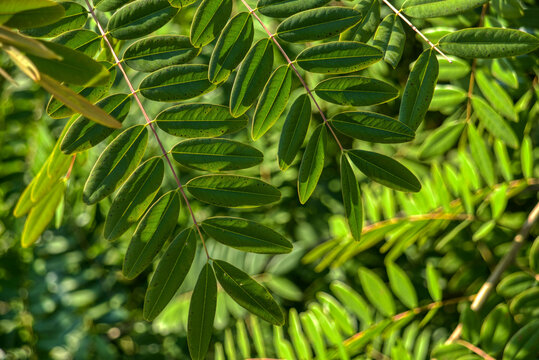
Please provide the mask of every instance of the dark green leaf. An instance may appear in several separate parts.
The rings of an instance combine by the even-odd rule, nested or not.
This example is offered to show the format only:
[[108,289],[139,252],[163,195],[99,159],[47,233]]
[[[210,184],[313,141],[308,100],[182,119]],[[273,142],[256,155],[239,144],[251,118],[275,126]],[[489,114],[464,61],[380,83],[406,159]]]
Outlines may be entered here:
[[316,188],[324,166],[325,155],[327,143],[327,131],[324,124],[320,124],[311,135],[309,141],[302,158],[298,176],[298,191],[299,199],[302,204],[305,204]]
[[213,83],[217,84],[226,80],[230,74],[240,63],[251,46],[254,34],[253,22],[250,14],[246,12],[241,12],[229,21],[223,30],[214,48],[209,64],[209,80]]
[[480,338],[480,345],[483,350],[492,355],[496,355],[502,351],[511,334],[512,322],[509,310],[506,304],[498,304],[487,316],[481,327]]
[[59,20],[66,14],[63,6],[55,1],[45,0],[26,0],[22,1],[18,0],[3,0],[0,10],[0,23],[13,28],[22,29],[51,24]]
[[279,190],[271,185],[258,179],[254,178],[235,175],[205,175],[190,180],[185,186],[192,195],[201,201],[218,206],[227,207],[248,207],[259,206],[273,203],[280,200],[281,194]]
[[278,27],[276,33],[279,38],[288,42],[306,42],[319,40],[331,37],[339,34],[348,28],[358,23],[361,19],[361,13],[354,9],[343,7],[325,7],[321,8],[308,10],[297,13],[284,20]]
[[191,298],[189,310],[187,337],[190,355],[193,360],[201,360],[205,359],[212,335],[213,325],[215,316],[217,300],[217,285],[214,271],[210,264],[207,263],[200,273]]
[[358,182],[347,158],[344,154],[341,157],[341,188],[343,200],[343,203],[350,231],[356,241],[360,240],[363,224],[363,207],[360,188]]
[[376,79],[359,76],[343,76],[324,80],[317,85],[314,90],[319,97],[329,102],[342,105],[365,106],[384,103],[396,98],[399,93],[398,89],[387,83]]
[[268,131],[276,122],[285,108],[289,98],[292,82],[292,70],[286,65],[282,65],[274,71],[265,86],[257,106],[254,114],[251,135],[254,140],[258,139]]
[[414,131],[401,122],[387,116],[370,112],[344,112],[334,116],[330,121],[334,128],[345,135],[358,139],[366,141],[370,141],[380,143],[394,143],[405,142],[413,140],[415,135]]
[[83,200],[88,204],[94,204],[112,193],[118,186],[122,184],[136,167],[142,158],[146,147],[148,137],[148,133],[145,126],[141,125],[136,125],[125,130],[110,143],[97,160],[85,184],[83,194]]
[[170,6],[168,0],[137,0],[124,6],[113,14],[108,23],[108,31],[112,37],[123,40],[128,39],[135,39],[147,35],[160,28],[171,20],[177,14],[178,9]]
[[441,50],[449,54],[466,58],[493,58],[515,56],[528,53],[539,47],[539,39],[534,36],[518,30],[502,28],[471,28],[457,31],[449,34],[440,39],[439,46]]
[[213,217],[205,220],[201,223],[202,229],[210,236],[219,242],[231,247],[244,251],[259,253],[272,254],[289,253],[292,249],[292,244],[284,237],[270,228],[262,225],[256,222],[244,219],[231,217]]
[[237,141],[221,139],[202,138],[204,139],[196,139],[186,140],[177,144],[171,151],[173,158],[179,163],[190,168],[209,171],[222,171],[242,169],[251,167],[263,162],[263,154],[255,148]]
[[[105,139],[114,132],[114,129],[98,124],[83,116],[79,116],[69,128],[61,144],[60,148],[65,154],[70,154],[86,150],[96,145]],[[114,117],[118,122],[122,123],[129,113],[131,102],[131,97],[127,94],[115,94],[107,97],[95,104],[107,113]]]
[[97,52],[101,49],[101,42],[102,38],[98,34],[93,31],[82,29],[67,32],[53,39],[52,41],[68,47],[74,50],[79,51],[90,57],[94,57]]
[[180,201],[177,190],[172,190],[160,197],[147,211],[137,227],[133,235],[125,256],[122,272],[128,279],[132,279],[139,275],[152,261],[159,252],[166,241],[171,235],[177,223],[180,210]]
[[349,150],[348,154],[353,163],[368,177],[384,185],[397,190],[417,192],[421,189],[421,185],[413,173],[404,166],[392,158],[377,153],[360,150]]
[[403,6],[403,11],[406,15],[417,18],[431,18],[459,14],[482,5],[489,0],[446,0],[442,1],[438,0],[407,0]]
[[[496,288],[496,291],[499,295],[509,299],[514,297],[535,285],[535,281],[534,277],[530,274],[526,273],[522,271],[519,271],[503,277],[500,282]],[[534,247],[536,247],[535,244],[539,242],[537,239],[534,243]],[[532,252],[531,250],[530,254],[531,256]]]
[[216,86],[208,80],[208,66],[203,64],[185,64],[167,67],[150,74],[144,78],[140,84],[139,89],[142,95],[150,100],[161,101],[176,101],[194,98],[214,90]]
[[164,174],[164,165],[161,157],[153,157],[141,164],[131,175],[123,186],[119,190],[110,207],[104,226],[104,236],[109,240],[114,240],[120,236],[139,220],[153,200],[159,190]]
[[258,283],[246,273],[232,265],[224,261],[218,260],[214,260],[213,265],[216,274],[220,284],[227,293],[240,305],[252,313],[265,320],[275,325],[284,325],[284,314],[267,289]]
[[166,35],[164,36],[154,36],[142,39],[129,46],[123,55],[123,59],[128,66],[135,70],[146,72],[152,72],[168,66],[183,64],[194,58],[200,53],[200,49],[196,48],[191,45],[189,37],[178,35]]
[[87,20],[88,16],[87,10],[82,6],[74,2],[61,2],[59,3],[64,9],[65,13],[63,17],[56,22],[43,26],[37,27],[33,26],[22,31],[25,34],[34,37],[48,37],[48,38],[57,36],[65,32],[83,27]]
[[331,0],[259,0],[256,7],[259,12],[264,15],[269,17],[280,18],[285,18],[295,14],[302,11],[311,9],[322,6],[328,3]]
[[431,49],[426,49],[419,57],[409,75],[403,95],[399,111],[399,120],[415,131],[422,122],[431,102],[437,81],[439,68],[438,61],[435,55],[435,51]]
[[406,35],[403,28],[400,18],[395,14],[388,14],[380,24],[374,36],[373,45],[378,48],[383,52],[384,60],[394,68],[396,68],[402,56],[406,39]]
[[539,351],[539,319],[536,318],[531,320],[531,321],[516,332],[511,338],[505,347],[503,355],[503,360],[522,360],[533,359]]
[[539,238],[536,238],[530,250],[529,258],[529,262],[530,268],[536,273],[534,274],[539,274]]
[[233,116],[239,116],[245,113],[251,106],[261,92],[267,80],[268,76],[271,72],[273,64],[273,43],[271,39],[261,39],[250,49],[239,69],[232,88],[230,98],[230,111]]
[[472,96],[471,100],[472,106],[482,124],[490,133],[504,142],[510,147],[517,148],[519,144],[519,142],[513,130],[505,120],[481,98],[477,96]]
[[144,303],[143,315],[146,320],[151,321],[157,317],[173,297],[180,286],[183,282],[193,262],[196,250],[196,237],[197,231],[193,228],[189,228],[184,230],[172,240],[162,257],[152,277],[145,296]]
[[396,311],[394,300],[391,293],[380,277],[370,270],[360,267],[358,272],[361,285],[367,297],[373,306],[385,316],[391,316],[395,315]]
[[354,9],[361,13],[361,19],[357,24],[340,34],[339,41],[352,40],[356,40],[362,42],[366,42],[370,39],[377,29],[380,22],[381,15],[380,14],[380,0],[357,0]]
[[168,133],[176,136],[188,138],[215,137],[235,132],[245,128],[248,122],[248,118],[245,114],[237,118],[231,116],[227,107],[219,105],[194,103],[175,106],[166,109],[157,115],[156,122],[160,129]]
[[201,47],[210,43],[221,33],[230,16],[232,9],[232,0],[203,0],[199,6],[194,16],[191,26],[190,34],[191,42],[195,47]]
[[107,12],[115,10],[123,6],[128,3],[129,3],[135,0],[93,0],[94,7],[100,11]]
[[278,154],[279,167],[283,170],[286,170],[292,163],[304,141],[307,133],[311,117],[311,104],[309,96],[306,93],[298,97],[291,106],[282,129],[279,143]]
[[349,41],[336,41],[313,46],[306,49],[301,52],[296,59],[297,64],[303,69],[311,72],[337,74],[353,72],[363,69],[377,62],[384,56],[378,49],[372,46],[357,42]]
[[407,275],[405,271],[398,266],[392,262],[388,262],[386,266],[391,288],[400,301],[410,309],[418,308],[418,303],[417,296],[416,292],[410,279]]

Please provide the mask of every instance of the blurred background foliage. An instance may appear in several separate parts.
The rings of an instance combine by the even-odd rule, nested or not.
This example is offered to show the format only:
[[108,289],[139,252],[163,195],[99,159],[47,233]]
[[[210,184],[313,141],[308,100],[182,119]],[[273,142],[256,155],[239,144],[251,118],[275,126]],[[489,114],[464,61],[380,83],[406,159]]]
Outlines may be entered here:
[[[24,222],[12,216],[13,208],[22,191],[44,163],[65,123],[65,119],[53,121],[44,111],[50,96],[13,67],[6,57],[1,56],[0,66],[16,80],[17,86],[0,79],[0,359],[105,359],[120,358],[187,359],[186,326],[190,292],[205,261],[201,251],[176,297],[153,323],[142,320],[142,305],[151,268],[132,281],[121,276],[121,266],[131,232],[110,243],[101,234],[110,199],[89,207],[81,201],[83,185],[92,166],[106,144],[101,144],[77,157],[64,202],[53,223],[34,247],[23,250],[19,244]],[[273,256],[245,254],[209,240],[213,257],[230,261],[269,287],[284,308],[302,312],[321,302],[328,313],[331,308],[321,300],[321,292],[330,293],[338,280],[365,296],[357,271],[361,267],[371,269],[387,283],[387,276],[384,270],[388,244],[401,244],[401,251],[392,258],[411,279],[421,306],[432,303],[432,288],[426,268],[428,263],[437,270],[436,280],[446,300],[475,294],[504,253],[526,217],[537,201],[538,166],[523,174],[519,151],[510,149],[511,179],[504,178],[501,169],[496,170],[499,184],[522,180],[506,200],[503,212],[489,231],[478,232],[491,218],[487,193],[478,199],[466,227],[459,221],[445,221],[423,232],[412,230],[406,220],[382,231],[370,247],[359,249],[338,261],[340,252],[351,244],[341,202],[337,147],[332,141],[326,156],[328,160],[315,194],[306,205],[300,205],[296,193],[297,166],[282,173],[277,166],[276,155],[280,124],[253,145],[264,152],[265,160],[258,170],[245,170],[250,175],[255,171],[282,191],[283,197],[279,205],[249,211],[249,217],[276,229],[295,242],[292,254]],[[440,195],[433,174],[433,167],[449,172],[444,165],[452,166],[458,180],[467,184],[474,193],[485,186],[473,162],[466,163],[467,152],[455,146],[445,154],[423,161],[417,160],[420,147],[431,132],[463,111],[460,104],[429,112],[416,140],[408,145],[377,145],[375,150],[390,155],[397,153],[422,181],[425,189],[416,196],[394,192],[362,179],[367,226],[400,216],[427,214],[437,207],[438,197],[429,204],[427,197]],[[404,324],[408,332],[398,327],[379,336],[365,351],[366,357],[384,359],[393,357],[403,347],[417,360],[428,356],[421,346],[432,348],[445,341],[460,319],[464,302],[459,305],[447,305],[422,320]],[[214,329],[215,336],[208,356],[212,358],[221,356],[242,358],[246,353],[243,333],[246,324],[252,338],[252,318],[220,290]],[[510,70],[501,75],[516,76],[517,88],[504,86],[514,100],[530,92],[529,99],[520,113],[520,121],[514,127],[525,127],[536,158],[538,150],[538,56],[536,52],[510,60]],[[403,89],[410,66],[421,51],[422,43],[414,40],[416,34],[405,27],[407,39],[402,60],[395,71],[382,61],[366,70]],[[508,272],[522,277],[521,291],[537,286],[537,277],[528,260],[532,241],[528,241]],[[474,26],[478,20],[478,10],[456,17],[414,21],[418,28]],[[189,6],[156,33],[189,35],[190,20],[197,6]],[[262,342],[269,345],[266,356],[284,356],[287,342],[279,332],[262,323]],[[512,334],[538,316],[536,305],[529,304],[511,316],[509,330]],[[517,23],[538,34],[537,5],[527,0],[527,10]],[[216,215],[234,215],[247,210],[224,210],[194,202],[194,210],[201,219]],[[491,297],[478,316],[483,320],[497,304],[508,303],[517,293],[504,293],[503,289]],[[227,105],[231,80],[226,85],[196,101]],[[366,328],[351,308],[344,306],[352,330],[336,330],[345,336]],[[377,111],[389,115],[397,115],[399,102],[393,101],[376,107]],[[469,79],[468,75],[440,82],[467,89]],[[167,105],[144,100],[148,113],[155,115]],[[134,106],[125,122],[128,126],[143,121]],[[118,76],[111,92],[129,92],[125,83]],[[516,20],[497,17],[495,5],[487,21],[511,22]],[[195,62],[208,63],[210,52],[206,46]],[[194,171],[178,166],[182,179],[192,178]],[[188,213],[183,209],[177,231],[187,223]],[[295,56],[303,47],[288,45],[285,50]],[[329,118],[336,112],[329,103],[322,103]],[[311,73],[306,80],[315,85],[322,77]],[[136,85],[144,75],[132,71],[130,75]],[[169,176],[161,191],[172,189],[174,185]],[[452,198],[461,202],[462,192],[452,191]],[[165,148],[171,148],[173,139],[165,137]],[[483,60],[477,66],[491,66],[492,60]],[[406,306],[398,302],[397,312],[406,311]],[[468,207],[455,212],[470,214]],[[418,236],[401,240],[406,233]],[[291,98],[304,91],[296,85],[296,93]],[[539,234],[534,228],[530,240]],[[383,6],[382,17],[390,11]],[[353,141],[343,136],[344,143]],[[247,131],[238,135],[247,138]],[[283,62],[278,54],[275,61]],[[86,26],[94,28],[90,20]]]

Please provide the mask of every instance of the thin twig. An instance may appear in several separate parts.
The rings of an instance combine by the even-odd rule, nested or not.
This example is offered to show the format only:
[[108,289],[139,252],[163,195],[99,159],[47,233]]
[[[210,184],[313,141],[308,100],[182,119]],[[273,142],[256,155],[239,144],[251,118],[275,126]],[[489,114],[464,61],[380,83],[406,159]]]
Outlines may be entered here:
[[458,341],[456,342],[465,347],[481,357],[486,360],[495,360],[495,358],[491,356],[483,350],[480,348],[466,341],[462,340],[456,340]]
[[248,10],[251,15],[257,20],[266,32],[270,38],[276,45],[288,64],[293,70],[310,97],[312,99],[322,118],[324,123],[330,131],[339,147],[342,153],[344,149],[338,138],[336,134],[330,125],[328,121],[311,91],[309,87],[297,69],[275,37],[265,25],[260,18],[256,13],[254,9],[251,8],[245,0],[241,0],[244,5]]
[[191,206],[183,187],[169,158],[168,153],[165,149],[157,133],[153,124],[143,106],[140,99],[120,61],[115,51],[99,21],[95,13],[93,8],[89,2],[89,0],[85,0],[90,13],[97,26],[113,57],[117,66],[120,70],[123,76],[145,119],[147,124],[153,133],[156,139],[164,157],[165,158],[183,197],[196,229],[202,242],[207,258],[211,258],[206,246],[205,241]]
[[[533,226],[539,219],[539,203],[537,203],[529,215],[527,219],[514,239],[510,249],[500,261],[486,281],[482,286],[475,297],[471,305],[471,310],[478,312],[480,310],[488,297],[491,293],[500,279],[503,273],[515,259],[530,231]],[[455,329],[447,341],[448,344],[459,339],[462,329],[462,324],[459,324]]]
[[453,61],[449,58],[437,47],[420,31],[397,9],[387,0],[382,0],[389,8],[416,32],[423,40],[429,44],[429,46],[439,53],[440,55],[450,63]]
[[73,169],[77,154],[73,154],[75,155],[72,155],[72,159],[71,160],[70,165],[65,176],[66,179],[69,179]]

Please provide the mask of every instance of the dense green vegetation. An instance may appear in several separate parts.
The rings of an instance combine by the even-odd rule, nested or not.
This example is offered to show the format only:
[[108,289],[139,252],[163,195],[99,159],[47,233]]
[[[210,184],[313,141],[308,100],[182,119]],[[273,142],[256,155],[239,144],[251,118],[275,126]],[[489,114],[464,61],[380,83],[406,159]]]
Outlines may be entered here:
[[0,359],[111,359],[115,358],[226,359],[268,358],[291,359],[535,359],[539,351],[539,240],[537,236],[539,169],[537,164],[539,105],[539,7],[534,0],[93,0],[2,0],[0,6]]

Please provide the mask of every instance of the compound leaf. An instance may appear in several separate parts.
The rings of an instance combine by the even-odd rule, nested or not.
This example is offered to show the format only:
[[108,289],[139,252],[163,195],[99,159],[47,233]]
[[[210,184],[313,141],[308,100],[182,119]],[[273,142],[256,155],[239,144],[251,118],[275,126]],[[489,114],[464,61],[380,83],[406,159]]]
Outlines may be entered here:
[[312,134],[310,138],[302,158],[299,170],[298,179],[298,191],[299,199],[302,204],[305,204],[316,188],[324,166],[325,155],[327,143],[327,131],[324,124],[320,124]]
[[232,9],[232,0],[203,0],[197,10],[192,21],[190,34],[191,42],[195,47],[201,47],[206,45],[213,41],[222,31],[230,16]]
[[329,102],[341,105],[364,106],[379,104],[384,103],[396,98],[400,92],[395,87],[385,82],[372,78],[357,76],[343,76],[324,80],[317,85],[314,90],[319,97]]
[[281,132],[278,150],[278,156],[279,166],[282,170],[286,170],[291,165],[304,141],[307,133],[311,117],[311,104],[309,96],[307,94],[303,94],[296,99],[292,105],[288,113]]

